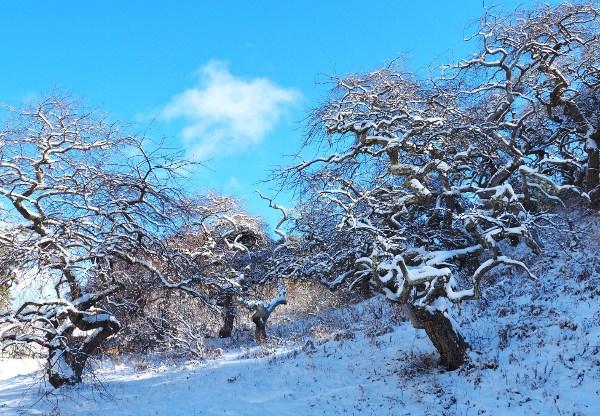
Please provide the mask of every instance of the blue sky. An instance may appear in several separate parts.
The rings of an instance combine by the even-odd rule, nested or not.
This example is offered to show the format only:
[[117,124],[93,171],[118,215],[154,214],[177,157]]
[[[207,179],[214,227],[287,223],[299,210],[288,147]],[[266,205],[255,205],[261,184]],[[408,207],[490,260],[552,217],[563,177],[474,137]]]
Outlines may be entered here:
[[[269,194],[268,185],[258,183],[272,168],[289,162],[282,156],[298,149],[304,129],[303,118],[325,96],[327,76],[367,71],[381,66],[400,55],[406,56],[404,67],[425,75],[429,63],[445,63],[464,56],[475,46],[461,41],[491,0],[421,1],[218,1],[146,1],[58,2],[24,1],[3,3],[0,18],[0,48],[3,63],[0,84],[0,102],[15,104],[59,90],[83,99],[88,105],[108,112],[115,118],[134,123],[135,129],[165,138],[168,145],[205,160],[205,166],[189,178],[189,192],[201,192],[211,189],[243,198],[250,212],[263,215],[272,223],[277,216],[252,192],[258,188]],[[494,4],[510,9],[528,3],[509,0],[496,0]]]

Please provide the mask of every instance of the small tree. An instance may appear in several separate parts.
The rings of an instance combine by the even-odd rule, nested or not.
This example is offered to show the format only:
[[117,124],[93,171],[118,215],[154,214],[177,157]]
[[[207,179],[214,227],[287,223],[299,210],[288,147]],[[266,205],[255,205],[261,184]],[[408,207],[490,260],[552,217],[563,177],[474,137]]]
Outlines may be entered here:
[[[212,282],[204,291],[207,302],[186,298],[184,293],[174,294],[155,274],[136,264],[136,284],[120,291],[103,304],[105,308],[113,313],[124,325],[123,335],[116,341],[117,345],[132,350],[145,350],[149,348],[163,348],[185,354],[199,355],[203,353],[203,338],[211,334],[216,321],[222,318],[222,324],[218,331],[220,337],[230,337],[241,308],[249,310],[256,327],[256,338],[259,343],[266,338],[266,324],[270,315],[277,306],[286,302],[285,287],[280,284],[277,296],[272,300],[262,300],[265,290],[269,289],[278,278],[276,274],[269,274],[266,265],[276,244],[266,232],[261,220],[244,212],[239,202],[233,198],[214,194],[210,194],[187,200],[187,215],[176,230],[163,239],[164,245],[190,262],[195,270],[202,275],[205,282]],[[172,273],[179,274],[182,268],[171,268],[169,263],[160,265],[155,259],[154,266],[168,277]]]
[[269,271],[267,265],[277,244],[267,233],[263,224],[259,218],[249,215],[242,210],[238,201],[230,197],[209,195],[198,200],[194,209],[195,214],[189,223],[181,229],[177,237],[171,242],[177,245],[181,251],[187,253],[203,271],[206,276],[220,276],[227,277],[227,283],[219,288],[214,296],[223,316],[223,325],[219,331],[219,337],[230,337],[232,332],[238,305],[252,311],[252,320],[256,326],[256,340],[260,342],[266,338],[266,324],[270,315],[278,306],[287,302],[285,287],[282,281],[278,286],[278,294],[271,300],[257,300],[257,290],[280,278]]

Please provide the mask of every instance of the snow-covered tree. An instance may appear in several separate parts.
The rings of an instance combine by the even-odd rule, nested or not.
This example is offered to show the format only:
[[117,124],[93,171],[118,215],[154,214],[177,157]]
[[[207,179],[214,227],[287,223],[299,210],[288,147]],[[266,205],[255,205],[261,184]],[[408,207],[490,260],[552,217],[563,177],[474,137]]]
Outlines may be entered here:
[[[187,215],[177,230],[164,239],[165,245],[189,260],[205,279],[213,279],[213,284],[205,289],[208,303],[189,298],[186,293],[175,293],[164,286],[158,277],[138,266],[136,271],[137,283],[121,291],[103,304],[105,308],[115,314],[123,324],[125,330],[114,343],[125,350],[167,349],[182,354],[202,354],[204,349],[202,339],[213,334],[215,323],[222,318],[222,325],[218,331],[219,337],[230,337],[234,328],[234,322],[245,310],[249,311],[256,326],[256,339],[261,342],[266,336],[266,323],[271,312],[279,305],[286,302],[285,288],[275,274],[268,274],[265,265],[276,244],[266,231],[260,219],[245,213],[237,199],[212,193],[187,200]],[[279,280],[280,286],[274,299],[263,300],[265,290],[271,289]],[[179,270],[157,265],[166,276]]]
[[[481,54],[446,69],[440,78],[424,81],[393,67],[336,80],[328,101],[315,111],[303,154],[317,149],[318,155],[285,170],[285,184],[294,183],[306,197],[295,222],[303,237],[296,242],[296,252],[306,251],[304,258],[282,258],[281,267],[299,275],[310,275],[333,289],[345,281],[356,282],[366,278],[392,301],[402,304],[415,327],[425,329],[447,368],[455,369],[465,361],[467,344],[451,321],[449,305],[479,297],[483,275],[498,265],[514,266],[535,280],[526,265],[503,254],[505,245],[524,243],[535,252],[540,250],[535,231],[550,218],[543,210],[549,200],[559,202],[566,192],[576,194],[590,202],[598,193],[598,147],[600,136],[598,113],[599,65],[599,11],[590,4],[545,7],[503,19],[485,15],[480,26]],[[468,270],[467,264],[473,267],[468,279],[461,278]]]
[[2,313],[0,323],[0,348],[15,344],[37,344],[48,353],[47,371],[50,383],[55,387],[79,382],[89,356],[95,352],[103,341],[120,330],[121,323],[100,304],[125,288],[135,286],[140,278],[140,270],[156,279],[163,288],[181,290],[210,305],[210,288],[222,286],[223,279],[216,277],[206,278],[192,260],[165,244],[165,237],[179,228],[186,217],[188,204],[182,196],[176,182],[177,174],[188,163],[156,151],[147,152],[143,138],[121,132],[116,124],[63,98],[51,97],[37,105],[18,110],[10,109],[0,133],[0,196],[3,208],[1,222],[6,225],[0,237],[0,252],[11,261],[5,268],[21,282],[31,281],[44,289],[41,293],[21,293],[10,309]]
[[507,164],[497,177],[496,183],[518,170],[522,176],[525,187],[551,188],[560,192],[560,186],[569,186],[577,192],[587,191],[593,199],[598,196],[600,181],[600,116],[598,112],[600,81],[600,10],[595,2],[572,4],[567,3],[557,6],[546,6],[527,12],[502,18],[487,15],[483,17],[479,30],[472,38],[480,40],[480,52],[450,68],[448,75],[461,89],[461,98],[478,118],[487,123],[482,126],[506,143],[500,156]]
[[[284,283],[277,274],[268,273],[267,265],[277,244],[268,234],[261,220],[244,212],[238,201],[231,197],[208,195],[199,200],[195,209],[196,215],[180,232],[175,240],[182,251],[187,253],[202,269],[207,276],[214,275],[227,276],[229,280],[215,295],[223,317],[223,325],[218,332],[220,337],[231,337],[237,307],[240,306],[252,312],[252,319],[256,326],[256,339],[261,342],[266,336],[266,322],[276,307],[287,302]],[[272,300],[262,300],[257,298],[257,290],[279,280],[277,295]]]

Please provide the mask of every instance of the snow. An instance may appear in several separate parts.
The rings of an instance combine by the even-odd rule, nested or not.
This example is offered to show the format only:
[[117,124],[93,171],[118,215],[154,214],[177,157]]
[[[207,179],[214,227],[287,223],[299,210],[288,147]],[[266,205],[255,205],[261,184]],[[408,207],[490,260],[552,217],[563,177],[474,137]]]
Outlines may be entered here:
[[233,341],[208,340],[225,351],[224,355],[198,362],[160,364],[147,357],[126,356],[96,361],[97,370],[94,377],[86,376],[82,385],[54,390],[44,381],[43,364],[31,359],[0,359],[0,414],[4,416],[31,415],[257,415],[418,415],[422,414],[473,415],[600,415],[600,260],[597,216],[577,220],[582,231],[578,246],[568,247],[552,241],[545,241],[545,251],[537,257],[520,245],[505,254],[527,265],[540,280],[526,279],[527,271],[506,265],[499,266],[485,276],[481,300],[463,303],[459,315],[453,305],[435,305],[455,315],[455,322],[470,345],[470,362],[457,371],[447,373],[437,363],[438,357],[423,331],[413,329],[402,317],[399,308],[380,296],[355,305],[298,318],[277,309],[272,318],[273,324],[266,329],[272,338],[265,346]]
[[[102,378],[102,386],[87,385],[70,390],[69,399],[64,399],[64,390],[37,403],[39,395],[49,389],[39,379],[41,374],[29,373],[0,381],[0,413],[8,415],[17,415],[24,410],[30,414],[41,414],[57,408],[66,414],[89,415],[143,415],[147,414],[172,415],[242,415],[343,414],[350,407],[356,412],[376,413],[380,408],[386,414],[396,407],[396,400],[386,397],[385,393],[394,391],[398,384],[393,375],[394,360],[384,363],[379,371],[371,372],[372,361],[364,358],[376,350],[364,335],[355,342],[331,342],[302,350],[285,348],[270,351],[267,358],[240,358],[241,354],[229,354],[222,358],[202,364],[179,367],[165,367],[137,372],[135,364],[115,365],[106,362],[99,373]],[[395,356],[399,347],[410,348],[414,340],[402,340],[404,332],[393,332],[377,342],[380,347],[377,356]],[[109,400],[96,397],[99,389],[104,389],[113,397]],[[2,373],[16,369],[16,364],[6,369],[3,362]],[[422,337],[416,343],[427,344]],[[37,368],[28,362],[30,370]],[[260,347],[253,351],[259,356]]]
[[430,196],[431,192],[417,179],[413,178],[408,180],[408,185],[411,189],[415,191],[417,195],[422,196]]

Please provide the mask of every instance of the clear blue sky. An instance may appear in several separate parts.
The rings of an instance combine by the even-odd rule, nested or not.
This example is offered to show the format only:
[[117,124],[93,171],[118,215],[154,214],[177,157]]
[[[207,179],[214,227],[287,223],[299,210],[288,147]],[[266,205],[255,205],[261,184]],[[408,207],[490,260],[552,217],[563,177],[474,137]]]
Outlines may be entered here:
[[[3,2],[0,17],[0,52],[2,56],[2,76],[0,80],[0,102],[16,104],[58,89],[83,99],[88,105],[107,111],[115,118],[136,123],[136,130],[148,130],[157,137],[166,136],[168,144],[210,161],[189,182],[190,193],[211,189],[243,198],[250,212],[264,214],[272,222],[276,215],[251,193],[258,187],[269,193],[267,186],[258,183],[272,167],[287,163],[282,155],[291,153],[298,148],[303,132],[303,119],[325,94],[327,86],[317,84],[328,76],[375,69],[402,54],[408,58],[404,67],[423,73],[429,64],[447,62],[469,53],[474,46],[461,41],[470,26],[484,11],[483,0],[393,1],[147,1],[25,1]],[[509,0],[495,0],[504,9],[534,3]]]

